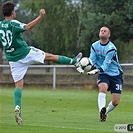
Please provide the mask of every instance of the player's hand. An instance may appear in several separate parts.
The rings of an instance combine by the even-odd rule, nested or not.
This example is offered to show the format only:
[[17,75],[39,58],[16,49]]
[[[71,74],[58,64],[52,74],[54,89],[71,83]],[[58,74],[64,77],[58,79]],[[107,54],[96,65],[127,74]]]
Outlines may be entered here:
[[95,69],[89,72],[86,73],[89,75],[93,75],[98,73],[99,71],[99,69]]
[[46,14],[45,10],[44,9],[40,9],[40,17],[43,18],[44,14]]
[[84,71],[80,66],[76,68],[79,73],[82,74],[84,73]]

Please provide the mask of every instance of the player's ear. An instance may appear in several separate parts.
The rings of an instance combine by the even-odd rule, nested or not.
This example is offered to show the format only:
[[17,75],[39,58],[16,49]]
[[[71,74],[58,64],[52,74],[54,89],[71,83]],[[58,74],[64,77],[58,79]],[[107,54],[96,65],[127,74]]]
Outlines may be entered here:
[[110,39],[110,32],[108,36]]
[[16,13],[14,9],[11,13],[11,15],[14,19],[16,17]]
[[11,14],[11,16],[14,16],[14,11],[12,11]]
[[112,36],[111,35],[111,32],[109,28],[108,30],[108,35],[109,33],[108,37]]
[[15,14],[15,10],[14,9],[11,13],[11,15],[14,15]]
[[14,10],[10,13],[13,14],[14,14]]

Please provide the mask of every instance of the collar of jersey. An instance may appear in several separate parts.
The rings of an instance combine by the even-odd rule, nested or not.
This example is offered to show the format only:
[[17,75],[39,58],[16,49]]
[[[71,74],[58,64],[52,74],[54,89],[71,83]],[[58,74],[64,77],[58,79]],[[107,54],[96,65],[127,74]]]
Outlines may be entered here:
[[101,42],[99,43],[103,46],[106,46],[109,42],[109,40],[106,44],[102,44]]

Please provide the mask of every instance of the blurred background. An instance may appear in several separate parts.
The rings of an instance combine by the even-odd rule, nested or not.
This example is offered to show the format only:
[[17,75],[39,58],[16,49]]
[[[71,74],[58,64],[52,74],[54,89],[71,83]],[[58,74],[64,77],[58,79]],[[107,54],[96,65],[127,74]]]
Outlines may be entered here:
[[[110,28],[111,32],[111,36],[110,40],[115,44],[118,50],[120,63],[131,62],[133,54],[133,0],[120,0],[122,1],[113,0],[58,0],[10,0],[16,4],[16,11],[18,20],[24,23],[28,23],[29,22],[39,15],[39,9],[43,8],[46,10],[46,14],[41,22],[34,29],[23,34],[25,39],[29,45],[32,45],[42,49],[47,52],[58,54],[64,54],[62,55],[72,56],[76,55],[79,51],[83,52],[84,56],[88,56],[90,51],[90,47],[92,43],[99,39],[98,34],[99,34],[99,30],[102,26],[106,26]],[[0,11],[0,20],[5,19]],[[3,2],[8,0],[0,0],[0,7]]]
[[[30,31],[22,33],[24,38],[28,44],[36,47],[48,52],[55,54],[60,54],[72,57],[74,57],[77,53],[82,52],[84,56],[89,56],[91,44],[99,39],[99,31],[102,26],[106,26],[110,28],[111,34],[110,40],[116,45],[118,51],[120,63],[133,63],[133,0],[119,0],[121,1],[113,0],[10,0],[16,4],[16,9],[17,17],[16,19],[24,23],[28,23],[38,16],[40,8],[45,8],[46,14],[39,24],[33,29]],[[0,52],[0,64],[7,64],[4,57],[2,52]],[[133,73],[133,65],[129,69],[128,66],[124,68],[129,74]],[[1,11],[0,13],[0,20],[4,19]],[[0,7],[4,1],[8,0],[0,0]],[[46,68],[47,72],[50,72],[50,68]],[[51,62],[46,62],[46,64],[54,64]],[[0,45],[0,51],[2,51],[2,45]],[[37,70],[33,70],[34,72]],[[66,70],[61,71],[67,71]]]

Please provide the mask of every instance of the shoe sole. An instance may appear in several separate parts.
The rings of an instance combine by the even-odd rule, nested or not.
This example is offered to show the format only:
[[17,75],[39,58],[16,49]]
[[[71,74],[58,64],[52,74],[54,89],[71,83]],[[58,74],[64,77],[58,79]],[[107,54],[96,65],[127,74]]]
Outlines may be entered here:
[[75,66],[76,68],[77,66],[77,65],[81,59],[83,55],[81,52],[74,58],[78,61],[74,64]]
[[82,57],[83,56],[81,52],[74,58],[79,59],[78,62]]

